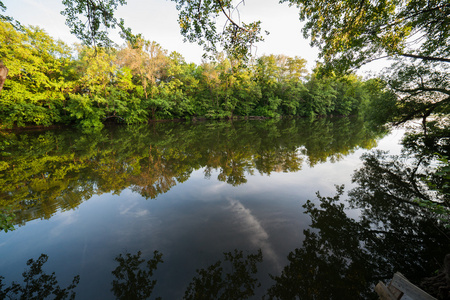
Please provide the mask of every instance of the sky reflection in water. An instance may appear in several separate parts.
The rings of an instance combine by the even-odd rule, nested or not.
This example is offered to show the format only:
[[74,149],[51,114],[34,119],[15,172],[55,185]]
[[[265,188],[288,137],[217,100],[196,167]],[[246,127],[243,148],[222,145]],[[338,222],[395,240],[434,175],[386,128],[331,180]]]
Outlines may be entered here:
[[[35,210],[32,217],[28,215],[21,220],[24,225],[11,232],[0,234],[0,274],[7,279],[3,282],[19,281],[27,260],[45,252],[49,258],[44,268],[56,273],[61,284],[68,284],[74,275],[80,275],[80,283],[75,290],[79,299],[112,299],[111,283],[114,278],[111,272],[117,264],[113,259],[121,253],[134,253],[141,251],[144,258],[150,259],[155,249],[162,253],[164,262],[159,265],[154,277],[158,282],[152,295],[168,299],[180,299],[197,269],[204,268],[222,258],[222,253],[236,249],[251,253],[262,250],[264,260],[259,266],[258,277],[262,284],[256,295],[260,297],[273,282],[267,274],[279,275],[288,262],[287,254],[294,249],[302,247],[304,237],[303,230],[307,229],[311,221],[302,206],[308,199],[317,202],[316,191],[327,197],[335,194],[335,184],[345,184],[347,189],[352,188],[351,177],[354,170],[361,166],[360,155],[376,143],[377,134],[370,131],[355,119],[327,120],[313,124],[303,120],[284,121],[268,123],[260,122],[200,124],[187,126],[180,124],[158,124],[151,128],[139,128],[136,133],[124,132],[121,128],[105,129],[101,142],[79,142],[83,140],[95,140],[96,136],[52,132],[29,133],[21,147],[27,147],[45,133],[59,141],[66,150],[85,159],[86,170],[109,164],[119,167],[133,165],[133,170],[120,173],[128,178],[142,178],[146,168],[155,169],[156,161],[160,162],[159,168],[168,174],[153,174],[153,199],[143,192],[147,187],[135,180],[120,185],[117,179],[108,190],[104,182],[112,168],[107,169],[102,177],[78,171],[61,179],[67,181],[77,175],[77,183],[84,180],[91,185],[93,195],[77,201],[74,209],[61,211],[61,199],[50,204],[55,213],[39,215],[39,208],[45,206],[40,201],[33,207],[21,209]],[[398,142],[402,134],[395,131],[380,142],[383,148],[399,149]],[[295,156],[299,165],[297,170],[283,172],[283,163]],[[95,152],[96,147],[104,154],[86,155],[77,145],[77,141]],[[42,159],[43,156],[36,157],[23,155],[23,159]],[[10,140],[20,140],[20,135],[13,135]],[[276,156],[280,153],[286,157],[277,161]],[[241,169],[237,175],[232,172],[237,166]],[[161,188],[163,182],[170,182],[169,187]],[[349,211],[350,215],[358,216],[358,212]],[[93,161],[99,161],[97,165],[88,165]],[[177,157],[183,162],[174,163]],[[47,172],[56,172],[57,167]],[[197,139],[194,143],[187,139]],[[321,145],[325,140],[328,146]]]

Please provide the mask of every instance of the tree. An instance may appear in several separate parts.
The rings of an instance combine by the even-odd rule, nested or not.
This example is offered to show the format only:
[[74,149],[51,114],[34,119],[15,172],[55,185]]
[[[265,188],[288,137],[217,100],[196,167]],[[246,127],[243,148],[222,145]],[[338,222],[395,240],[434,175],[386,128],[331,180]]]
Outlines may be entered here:
[[21,125],[27,124],[48,125],[61,121],[58,111],[64,103],[64,92],[68,89],[70,80],[64,77],[71,72],[66,72],[71,65],[71,56],[69,47],[61,41],[56,41],[41,29],[37,27],[22,27],[18,29],[8,22],[0,21],[0,58],[4,63],[2,70],[6,70],[7,65],[9,69],[8,79],[5,83],[0,101],[0,116],[3,124],[10,125],[14,124]]
[[114,13],[118,6],[126,4],[126,0],[63,0],[62,2],[66,7],[62,13],[66,18],[66,24],[74,35],[87,45],[91,45],[105,47],[111,46],[113,42],[109,39],[107,29],[119,27],[122,33],[122,36],[132,40],[131,30],[125,27],[123,19],[117,20],[114,15]]
[[[298,57],[291,58],[283,55],[272,55],[260,57],[257,61],[246,61],[248,52],[234,52],[228,49],[216,55],[214,61],[197,68],[193,65],[188,67],[181,56],[176,54],[172,57],[155,42],[146,41],[141,35],[133,35],[121,49],[99,43],[104,38],[100,24],[108,21],[104,18],[114,18],[111,14],[121,1],[80,0],[66,1],[67,10],[72,11],[71,22],[84,16],[84,9],[92,14],[86,16],[89,22],[100,22],[84,27],[83,39],[91,39],[78,47],[78,58],[72,58],[68,47],[54,41],[38,28],[16,30],[10,22],[1,22],[0,30],[4,33],[0,38],[7,46],[0,48],[0,57],[10,69],[9,76],[11,83],[5,84],[6,96],[1,99],[10,101],[2,108],[5,124],[22,126],[32,123],[43,125],[72,122],[86,127],[101,127],[106,120],[130,123],[146,122],[151,114],[152,119],[190,118],[198,116],[212,118],[232,118],[236,115],[245,116],[255,115],[268,117],[285,116],[349,115],[360,111],[365,95],[365,87],[360,80],[351,76],[341,80],[335,75],[324,74],[318,69],[312,77],[306,77],[305,60]],[[245,29],[233,20],[225,8],[232,1],[210,1],[200,3],[203,10],[207,9],[210,14],[219,13],[218,8],[229,17],[228,21],[235,30]],[[185,4],[180,9],[187,9],[193,1],[180,1]],[[208,34],[197,38],[206,41],[212,37]],[[11,92],[18,101],[13,104]],[[208,42],[215,52],[219,49]],[[245,47],[244,41],[235,42]],[[98,15],[102,10],[105,15]],[[446,85],[443,79],[441,86]],[[97,45],[92,47],[85,44]]]
[[[356,218],[349,217],[343,200],[343,186],[337,188],[337,194],[332,197],[325,197],[317,193],[318,202],[308,200],[303,206],[306,212],[311,218],[310,228],[304,230],[305,238],[302,243],[302,247],[291,251],[288,256],[289,263],[278,276],[270,275],[275,282],[267,291],[268,299],[376,299],[373,287],[378,281],[392,278],[392,273],[398,271],[407,276],[412,282],[417,283],[425,276],[440,267],[435,258],[445,256],[448,246],[448,231],[428,212],[417,208],[409,203],[398,202],[377,192],[377,187],[375,183],[375,190],[367,189],[364,201],[360,201],[352,196],[349,200],[352,208],[361,208],[361,215]],[[404,188],[395,180],[390,183],[393,188]],[[397,251],[400,244],[403,251]]]
[[[217,53],[219,44],[231,57],[248,59],[253,44],[263,40],[259,21],[245,23],[235,18],[233,14],[242,2],[235,6],[232,0],[209,0],[205,1],[199,0],[192,1],[182,0],[173,0],[177,5],[179,12],[179,23],[181,32],[187,41],[196,42],[203,46],[206,52],[213,55]],[[133,35],[130,28],[125,27],[124,19],[117,19],[114,14],[118,7],[126,4],[126,0],[61,0],[66,7],[62,13],[66,18],[66,23],[72,33],[86,45],[109,47],[113,44],[108,35],[108,29],[120,28],[121,36],[133,43],[140,35]],[[224,16],[223,32],[216,32],[217,25],[216,20],[220,15]],[[10,17],[0,15],[0,19],[12,21]],[[6,8],[0,0],[0,10],[4,11]]]
[[431,115],[435,116],[448,114],[450,110],[450,65],[446,63],[430,61],[411,62],[399,61],[392,66],[384,76],[385,81],[389,84],[389,86],[396,94],[398,99],[396,113],[391,116],[390,120],[396,124],[400,124],[412,119],[421,118],[424,130],[426,130],[426,124],[427,118]]
[[448,113],[449,92],[448,87],[448,69],[450,49],[449,37],[450,33],[450,5],[444,0],[422,1],[418,0],[406,1],[389,0],[385,1],[375,1],[363,0],[359,1],[345,0],[326,1],[318,0],[282,0],[298,7],[300,11],[300,20],[306,21],[303,31],[305,37],[311,38],[311,45],[320,48],[319,56],[324,59],[323,70],[338,72],[345,72],[368,62],[384,57],[394,58],[397,62],[383,78],[399,98],[396,110],[390,110],[391,114],[387,119],[398,124],[419,117],[425,122],[427,117],[436,113]]
[[343,0],[327,1],[317,0],[313,1],[303,0],[281,0],[298,7],[300,11],[300,19],[307,22],[303,29],[304,37],[311,37],[311,45],[319,47],[320,51],[320,56],[334,67],[342,70],[362,64],[385,55],[409,57],[419,59],[446,62],[450,62],[448,58],[449,45],[448,40],[450,29],[450,7],[447,1],[443,0],[419,1],[421,0],[403,1],[392,0],[384,1],[373,1],[363,0],[359,1]]
[[120,66],[125,66],[131,69],[132,73],[140,83],[142,86],[146,99],[149,97],[148,92],[152,93],[152,87],[156,86],[156,85],[164,75],[168,64],[167,51],[162,48],[159,44],[153,41],[148,41],[140,37],[133,43],[128,42],[126,47],[123,48],[118,54],[118,62]]
[[[203,169],[206,177],[217,171],[217,179],[235,186],[246,182],[248,176],[257,173],[270,175],[274,172],[298,172],[304,163],[312,166],[327,161],[336,161],[359,148],[372,148],[380,132],[367,130],[362,120],[353,118],[340,118],[336,120],[322,118],[312,122],[306,119],[275,120],[268,122],[203,122],[192,126],[175,122],[160,122],[150,127],[123,126],[91,132],[87,135],[80,130],[73,129],[39,132],[18,135],[14,133],[3,133],[0,143],[0,229],[12,230],[14,225],[23,225],[36,218],[49,219],[57,212],[74,209],[95,194],[120,193],[123,189],[128,188],[148,199],[156,197],[171,190],[174,186],[188,179],[193,171]],[[438,188],[446,187],[433,179]],[[436,140],[436,146],[443,147],[440,142]]]
[[[446,0],[437,0],[423,1],[419,0],[405,1],[391,0],[376,2],[365,0],[335,0],[331,2],[323,0],[281,0],[299,8],[301,21],[307,20],[303,30],[305,37],[311,37],[311,44],[321,49],[320,56],[328,63],[335,62],[334,66],[343,69],[360,65],[382,55],[397,55],[425,60],[449,62],[448,53],[450,46],[447,40],[450,32],[450,7]],[[263,40],[259,20],[247,24],[240,21],[239,6],[245,1],[239,1],[236,6],[232,0],[193,0],[171,0],[177,3],[181,32],[187,40],[203,45],[205,50],[215,52],[218,44],[222,44],[225,51],[239,57],[246,57],[253,43]],[[120,27],[123,36],[132,41],[136,36],[131,35],[131,29],[124,27],[124,20],[115,18],[114,13],[118,6],[126,4],[126,0],[63,0],[66,9],[61,13],[67,17],[67,24],[75,35],[88,45],[111,45],[106,29]],[[217,31],[217,20],[218,16],[223,16],[225,25],[222,32]],[[4,4],[0,0],[0,10],[5,10]],[[8,18],[2,15],[3,19]]]
[[[177,3],[177,8],[179,11],[179,24],[181,29],[181,33],[187,41],[193,42],[197,42],[202,45],[205,51],[211,53],[216,54],[218,44],[222,45],[224,50],[232,57],[246,60],[249,56],[253,44],[263,40],[259,21],[248,23],[241,22],[238,16],[237,20],[233,14],[244,1],[240,1],[235,7],[232,0],[206,0],[208,1],[196,0],[192,1],[188,0],[171,0]],[[217,20],[220,15],[224,16],[225,20],[222,32],[217,32]]]
[[316,72],[311,75],[311,76],[305,86],[307,90],[303,94],[302,100],[299,107],[299,111],[301,115],[310,117],[318,115],[321,116],[326,115],[334,111],[335,102],[337,97],[337,91],[333,87],[333,83],[331,78],[319,78]]
[[205,269],[198,269],[196,275],[189,284],[185,292],[183,299],[248,299],[255,295],[255,289],[261,285],[255,275],[258,270],[256,265],[264,260],[260,248],[256,254],[249,254],[245,255],[242,250],[235,249],[233,252],[228,252],[224,253],[224,259],[216,262]]

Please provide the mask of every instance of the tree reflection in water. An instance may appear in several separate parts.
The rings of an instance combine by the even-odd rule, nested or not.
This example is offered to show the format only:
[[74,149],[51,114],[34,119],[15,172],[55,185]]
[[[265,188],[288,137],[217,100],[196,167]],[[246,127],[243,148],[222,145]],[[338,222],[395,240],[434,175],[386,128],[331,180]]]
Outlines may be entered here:
[[120,264],[111,273],[116,277],[112,282],[112,291],[117,299],[123,300],[140,299],[149,299],[157,282],[157,281],[152,278],[155,270],[157,269],[158,264],[163,262],[161,253],[157,251],[154,251],[153,258],[146,261],[145,259],[141,259],[141,250],[135,255],[126,252],[125,255],[119,254],[114,260]]
[[[16,222],[22,223],[38,217],[49,218],[56,210],[73,208],[95,193],[118,192],[128,187],[150,199],[168,190],[177,183],[187,180],[193,170],[203,167],[206,176],[210,176],[212,170],[219,169],[219,179],[234,185],[245,183],[245,175],[257,171],[264,174],[277,171],[297,171],[303,161],[314,164],[327,159],[338,159],[356,147],[370,147],[374,142],[374,135],[366,131],[352,131],[351,126],[339,127],[344,133],[335,133],[332,124],[316,128],[317,124],[300,128],[298,124],[276,125],[259,128],[245,124],[215,123],[219,130],[207,130],[204,125],[180,135],[167,126],[161,132],[155,128],[151,135],[146,135],[147,131],[140,131],[130,140],[130,132],[122,133],[112,132],[105,136],[86,136],[73,140],[50,134],[31,141],[35,147],[31,153],[26,153],[31,142],[24,136],[15,136],[10,143],[20,151],[18,156],[8,154],[9,148],[2,152],[3,161],[1,183],[2,207],[13,207],[18,216]],[[414,283],[438,270],[446,253],[450,252],[450,233],[443,223],[443,215],[425,204],[438,201],[445,210],[449,205],[447,189],[448,179],[438,175],[439,167],[433,162],[438,157],[449,157],[449,143],[444,132],[428,130],[426,135],[409,134],[405,140],[403,156],[390,156],[386,153],[377,151],[363,155],[363,166],[354,173],[353,179],[357,186],[349,192],[348,198],[344,202],[343,187],[337,187],[337,195],[330,197],[317,195],[319,202],[309,201],[303,206],[313,222],[305,232],[302,247],[293,250],[288,256],[289,263],[280,274],[272,274],[273,285],[267,288],[266,299],[359,299],[376,298],[372,287],[380,280],[387,280],[398,270]],[[184,294],[187,299],[230,297],[250,297],[259,284],[255,278],[257,263],[261,261],[263,253],[244,255],[241,250],[226,254],[224,260],[198,271]],[[154,271],[162,259],[158,251],[151,260],[145,261],[139,251],[137,255],[127,254],[116,257],[119,266],[114,270],[113,293],[118,298],[149,297],[155,286]],[[346,212],[348,208],[358,209],[358,216],[353,218]],[[72,284],[65,291],[72,295]],[[196,140],[188,137],[202,136]],[[230,296],[231,291],[239,294]]]
[[[305,239],[301,248],[294,249],[288,256],[289,264],[285,266],[280,275],[269,275],[275,282],[266,291],[265,299],[377,299],[372,287],[380,280],[388,280],[396,270],[403,273],[413,282],[417,284],[423,277],[430,276],[440,267],[439,263],[450,249],[449,230],[440,224],[433,213],[412,203],[397,201],[376,190],[362,202],[358,197],[363,187],[356,187],[350,194],[350,203],[355,206],[364,204],[360,218],[350,218],[346,212],[347,207],[341,200],[343,193],[343,186],[338,186],[336,195],[332,197],[324,197],[317,193],[319,204],[308,201],[304,206],[312,221],[310,228],[304,231]],[[188,285],[184,295],[184,299],[250,299],[255,293],[255,289],[261,285],[256,278],[257,266],[263,259],[262,252],[244,255],[241,249],[224,254],[224,259],[202,269],[197,270],[197,274]],[[119,264],[112,273],[115,277],[112,283],[112,290],[117,299],[149,299],[157,281],[153,277],[158,264],[163,262],[161,253],[156,250],[150,260],[141,259],[141,251],[134,255],[127,253],[114,258]],[[71,291],[78,282],[79,277],[74,283],[63,291]],[[364,180],[358,176],[358,171],[355,175],[355,181]],[[57,282],[52,273],[51,282]],[[401,184],[398,188],[403,189],[405,185]],[[52,290],[60,291],[59,287]],[[378,187],[382,189],[382,183]]]
[[[362,156],[363,166],[353,174],[353,180],[358,185],[349,192],[349,199],[342,201],[343,187],[337,187],[337,194],[333,197],[324,197],[318,194],[319,205],[309,201],[303,206],[312,221],[310,228],[304,231],[305,239],[302,247],[291,252],[288,257],[290,264],[285,267],[280,276],[272,276],[276,283],[268,290],[269,299],[359,299],[376,298],[373,292],[373,286],[380,280],[388,281],[394,272],[400,272],[417,285],[425,276],[430,276],[440,269],[445,255],[450,252],[449,197],[446,187],[449,183],[450,177],[441,176],[443,167],[436,166],[436,157],[448,157],[450,144],[448,138],[448,132],[429,128],[427,134],[416,132],[409,132],[403,142],[403,153],[399,156],[394,156],[382,151],[373,151]],[[357,209],[359,216],[351,219],[345,211],[348,208]]]
[[257,272],[257,263],[261,262],[263,258],[261,250],[254,254],[250,254],[244,255],[242,250],[239,251],[235,249],[234,252],[230,252],[224,253],[224,261],[220,260],[206,268],[197,270],[197,276],[193,278],[184,295],[184,299],[192,300],[197,299],[205,300],[208,299],[222,299],[220,300],[234,299],[238,300],[248,299],[255,295],[255,288],[261,285],[258,280],[254,276]]
[[3,281],[4,277],[0,276],[0,299],[15,299],[32,300],[34,299],[39,300],[51,297],[54,299],[75,299],[76,294],[74,291],[80,280],[80,276],[75,276],[71,284],[65,288],[61,288],[58,284],[56,276],[54,272],[49,275],[42,270],[43,266],[47,261],[49,257],[45,254],[41,254],[37,260],[29,259],[26,264],[30,268],[22,273],[24,283],[22,284],[13,281],[9,287],[5,287]]
[[318,194],[320,202],[318,206],[309,201],[304,205],[312,220],[311,228],[304,231],[305,237],[302,247],[291,252],[288,257],[289,265],[285,267],[280,276],[272,276],[276,283],[267,291],[271,299],[339,299],[361,299],[376,298],[372,288],[380,280],[388,281],[397,270],[406,275],[412,282],[419,283],[422,278],[438,270],[445,254],[450,250],[449,230],[437,223],[430,213],[413,205],[409,207],[397,204],[397,208],[383,211],[384,199],[375,196],[370,199],[371,207],[356,220],[347,216],[346,207],[340,199],[343,191],[341,186],[334,197],[323,197]]
[[59,210],[71,210],[93,196],[108,193],[118,194],[128,188],[148,199],[167,192],[174,186],[189,179],[193,171],[203,168],[206,179],[214,170],[218,171],[218,180],[236,186],[247,182],[246,177],[256,172],[269,175],[274,172],[295,172],[300,170],[303,162],[311,166],[329,160],[336,161],[358,148],[372,148],[382,133],[368,129],[362,120],[353,118],[324,119],[313,122],[301,119],[246,122],[211,122],[195,124],[184,124],[170,123],[136,127],[131,126],[106,129],[88,134],[69,130],[21,133],[1,133],[0,146],[0,222],[15,213],[14,224],[24,225],[28,221],[39,218],[48,219]]

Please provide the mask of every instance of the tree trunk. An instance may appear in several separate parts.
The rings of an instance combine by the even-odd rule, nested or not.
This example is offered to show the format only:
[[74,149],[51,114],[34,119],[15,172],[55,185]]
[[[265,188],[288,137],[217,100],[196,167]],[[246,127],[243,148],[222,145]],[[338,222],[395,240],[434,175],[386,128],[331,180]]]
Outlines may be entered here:
[[7,76],[9,70],[8,69],[3,63],[0,59],[0,93],[2,89]]

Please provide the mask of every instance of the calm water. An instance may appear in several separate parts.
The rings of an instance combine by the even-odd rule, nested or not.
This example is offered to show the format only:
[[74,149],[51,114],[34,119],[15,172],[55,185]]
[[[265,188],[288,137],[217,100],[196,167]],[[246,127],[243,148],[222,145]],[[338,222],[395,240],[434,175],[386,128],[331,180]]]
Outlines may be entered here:
[[[232,280],[225,273],[252,283],[239,268],[224,260],[224,252],[242,251],[243,259],[237,260],[246,271],[250,269],[245,260],[261,251],[262,256],[256,264],[258,271],[252,277],[262,285],[254,284],[255,296],[246,298],[260,298],[267,293],[274,297],[287,298],[284,294],[291,286],[303,298],[373,298],[373,285],[392,276],[392,272],[401,270],[410,278],[419,278],[437,269],[436,257],[446,250],[447,243],[432,226],[419,225],[427,230],[423,232],[413,228],[414,238],[404,228],[384,225],[387,233],[374,232],[374,226],[380,222],[379,212],[373,214],[373,220],[362,208],[342,209],[342,205],[348,206],[346,192],[336,201],[320,201],[315,192],[326,198],[336,195],[336,185],[344,185],[347,192],[358,185],[351,182],[354,171],[362,167],[361,155],[379,148],[399,154],[402,131],[396,130],[388,134],[373,132],[357,119],[339,119],[299,120],[181,123],[165,123],[134,127],[115,127],[88,134],[71,129],[16,133],[2,133],[0,176],[0,206],[15,213],[16,230],[0,234],[0,275],[4,277],[3,283],[21,282],[28,258],[38,259],[40,253],[49,256],[42,270],[48,274],[54,272],[60,286],[65,288],[77,274],[81,278],[75,290],[77,299],[125,299],[126,285],[130,286],[130,276],[122,278],[112,270],[131,270],[132,260],[124,261],[119,258],[141,253],[140,259],[153,259],[155,250],[162,254],[162,259],[151,277],[147,273],[132,290],[151,286],[151,280],[157,280],[151,298],[181,299],[190,286],[190,292],[208,289],[204,278],[218,278],[215,286],[223,292]],[[211,266],[222,260],[223,272]],[[207,274],[201,281],[201,268]],[[399,218],[412,219],[409,215],[403,214]]]

